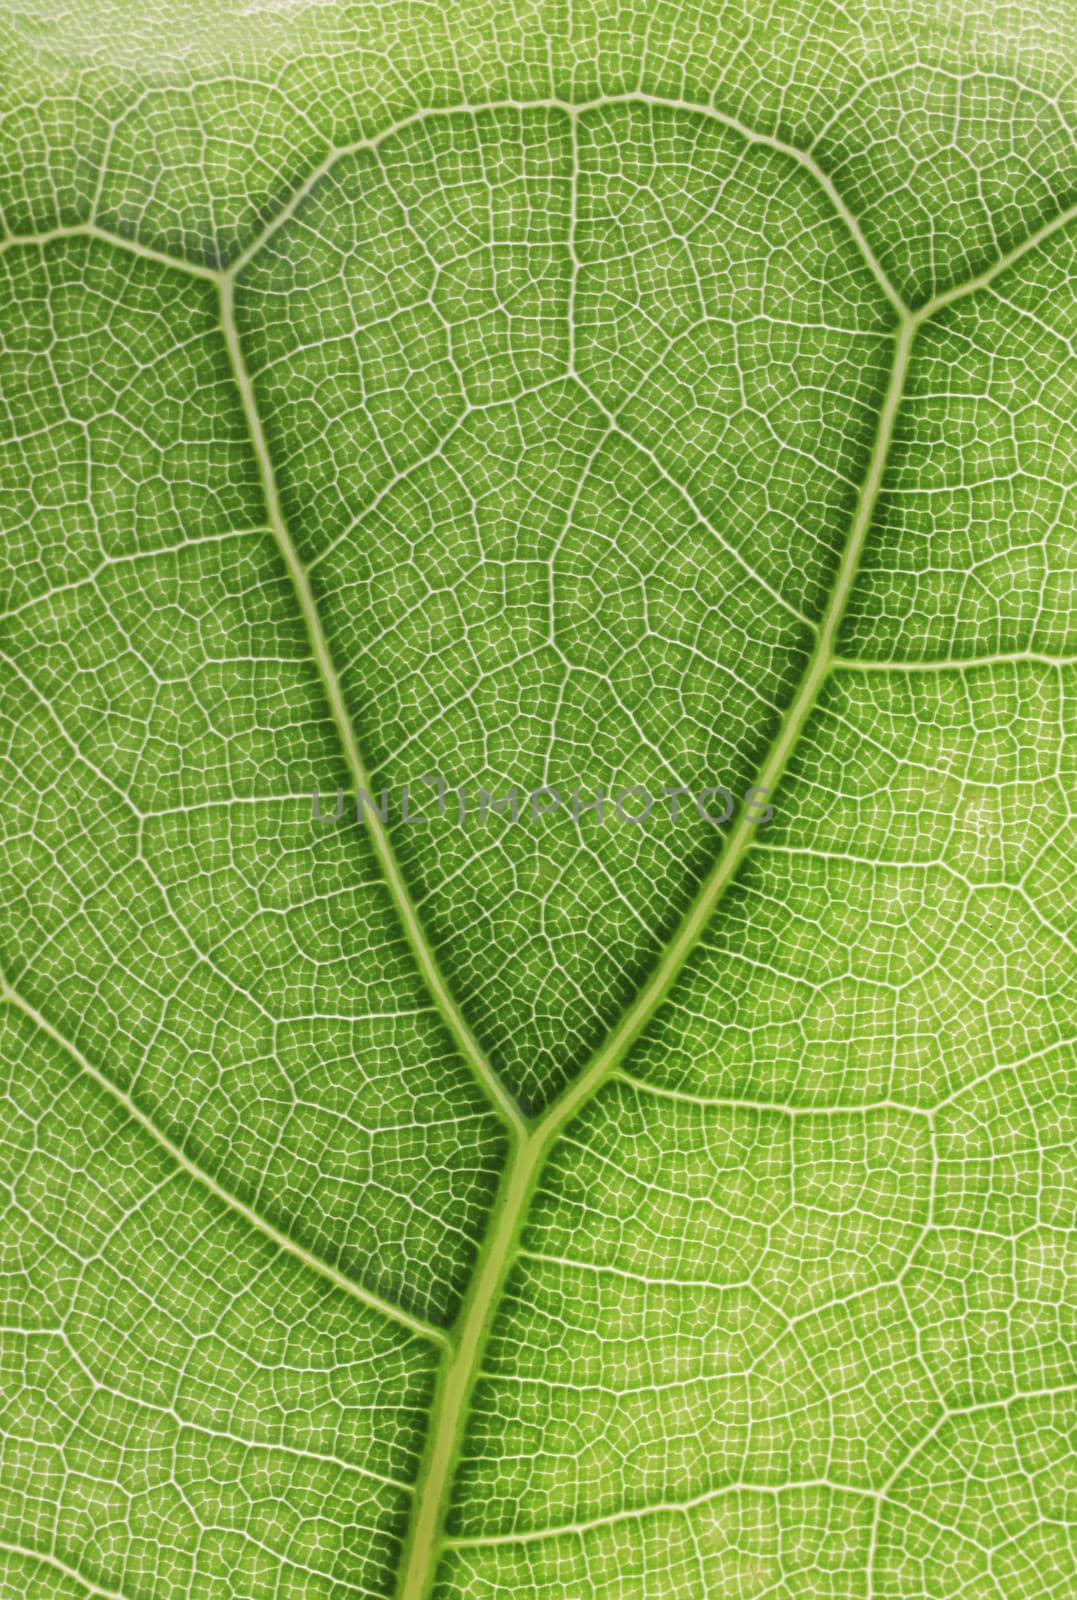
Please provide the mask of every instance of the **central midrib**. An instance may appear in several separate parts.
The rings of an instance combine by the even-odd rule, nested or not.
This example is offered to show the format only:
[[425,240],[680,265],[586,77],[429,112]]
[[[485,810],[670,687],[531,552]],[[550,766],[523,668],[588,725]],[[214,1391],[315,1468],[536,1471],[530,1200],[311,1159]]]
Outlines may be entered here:
[[[743,815],[648,981],[571,1087],[528,1129],[517,1136],[494,1203],[492,1228],[482,1247],[452,1347],[443,1360],[430,1421],[426,1456],[416,1491],[416,1503],[405,1551],[399,1600],[426,1600],[442,1549],[442,1532],[453,1471],[462,1441],[471,1390],[479,1372],[486,1341],[532,1192],[549,1148],[570,1117],[592,1095],[633,1044],[661,1004],[736,873],[750,845],[755,825]],[[865,476],[811,657],[755,782],[772,791],[777,785],[834,660],[834,644],[847,603],[885,469],[915,333],[925,314],[904,315],[896,332],[890,375]]]
[[[426,1600],[443,1547],[442,1534],[454,1468],[459,1454],[471,1396],[492,1322],[532,1193],[548,1150],[562,1128],[616,1067],[659,1008],[737,872],[751,844],[755,825],[743,815],[649,978],[571,1086],[536,1121],[528,1123],[488,1061],[453,997],[424,933],[386,831],[374,819],[372,842],[405,934],[436,1007],[508,1129],[511,1154],[501,1176],[470,1284],[440,1364],[423,1460],[402,1561],[398,1600]],[[916,331],[940,308],[986,284],[1015,259],[1073,216],[1072,210],[1053,219],[982,275],[939,295],[919,309],[899,312],[889,378],[865,474],[812,654],[755,782],[771,792],[776,788],[835,659],[835,643],[855,577],[886,466]],[[329,704],[353,779],[361,789],[371,786],[319,617],[307,575],[284,519],[272,463],[234,317],[233,290],[237,270],[255,253],[249,250],[219,278],[222,324],[261,479],[270,525],[293,584]]]

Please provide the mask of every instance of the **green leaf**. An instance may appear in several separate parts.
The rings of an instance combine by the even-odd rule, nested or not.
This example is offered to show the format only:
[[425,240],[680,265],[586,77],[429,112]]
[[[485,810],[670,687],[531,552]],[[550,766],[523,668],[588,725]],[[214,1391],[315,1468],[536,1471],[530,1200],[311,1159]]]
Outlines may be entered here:
[[[1075,196],[1072,6],[804,1],[545,6],[90,0],[66,11],[26,0],[8,13],[0,98],[0,449],[2,460],[0,940],[0,1600],[713,1600],[1044,1600],[1073,1593],[1075,1385],[1073,964]],[[406,824],[399,801],[437,802],[431,774],[453,791],[444,813]],[[722,785],[736,801],[728,823],[709,822],[692,797]],[[524,795],[522,816],[480,812],[479,793]],[[339,787],[372,805],[316,821]],[[768,823],[742,797],[769,791]]]

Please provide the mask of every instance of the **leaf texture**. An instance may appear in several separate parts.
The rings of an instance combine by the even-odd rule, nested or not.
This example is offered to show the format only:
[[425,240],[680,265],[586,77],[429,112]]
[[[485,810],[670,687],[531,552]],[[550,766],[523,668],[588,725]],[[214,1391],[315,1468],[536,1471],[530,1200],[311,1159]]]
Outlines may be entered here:
[[[1045,1600],[1074,1593],[1074,736],[1075,189],[1069,6],[782,3],[451,7],[97,0],[62,14],[34,2],[11,11],[0,101],[0,367],[2,716],[0,1596],[41,1600],[713,1600]],[[315,820],[310,790],[394,796],[388,819]],[[406,826],[397,800],[406,786],[434,802],[436,774],[471,807]],[[689,797],[727,785],[737,810],[716,828]],[[478,792],[525,795],[521,818],[475,813]],[[627,790],[665,797],[637,824],[611,808]],[[776,815],[761,828],[740,799],[753,784],[770,792]]]

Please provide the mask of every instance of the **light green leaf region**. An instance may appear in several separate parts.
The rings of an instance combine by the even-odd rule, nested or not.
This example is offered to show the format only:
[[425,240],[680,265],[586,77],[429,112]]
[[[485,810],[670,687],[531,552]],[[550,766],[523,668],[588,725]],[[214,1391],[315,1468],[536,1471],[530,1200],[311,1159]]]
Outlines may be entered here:
[[[1066,1600],[1077,1592],[1074,1014],[1075,194],[1072,3],[921,0],[540,4],[19,2],[5,10],[0,111],[0,769],[0,1078],[0,1600],[751,1600]],[[639,826],[593,812],[400,822],[400,789],[432,772],[468,790],[773,789],[775,820],[713,826],[665,801]],[[390,821],[313,821],[313,787],[391,791]]]

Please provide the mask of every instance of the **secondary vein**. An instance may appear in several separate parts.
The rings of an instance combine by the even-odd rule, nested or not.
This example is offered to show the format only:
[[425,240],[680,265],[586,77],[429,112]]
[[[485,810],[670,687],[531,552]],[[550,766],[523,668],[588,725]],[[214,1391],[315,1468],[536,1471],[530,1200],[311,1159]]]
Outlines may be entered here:
[[76,1065],[114,1100],[170,1157],[177,1165],[231,1211],[239,1216],[277,1247],[343,1292],[413,1333],[442,1345],[448,1341],[444,1330],[417,1317],[370,1291],[278,1229],[201,1167],[178,1145],[172,1141],[132,1099],[103,1073],[68,1039],[0,974],[0,1001],[10,1004],[52,1040]]
[[[880,412],[873,446],[836,576],[819,628],[816,643],[800,685],[784,715],[776,737],[754,783],[773,792],[835,660],[835,644],[881,484],[914,340],[921,317],[904,317],[897,331],[889,383]],[[550,1140],[624,1056],[663,1001],[752,844],[757,825],[743,815],[649,979],[575,1082],[552,1104],[536,1127]]]
[[0,1543],[0,1551],[20,1559],[36,1562],[54,1569],[62,1578],[77,1584],[96,1600],[129,1600],[121,1591],[102,1587],[95,1583],[51,1552],[37,1550],[3,1539]]
[[[372,788],[313,595],[309,575],[297,551],[283,513],[275,473],[234,315],[234,280],[230,275],[221,281],[220,298],[222,327],[258,468],[270,526],[296,594],[315,662],[355,787],[370,792]],[[450,990],[424,932],[385,827],[372,807],[367,810],[373,847],[402,928],[428,990],[449,1032],[497,1111],[511,1130],[523,1129],[522,1115],[476,1040]]]

